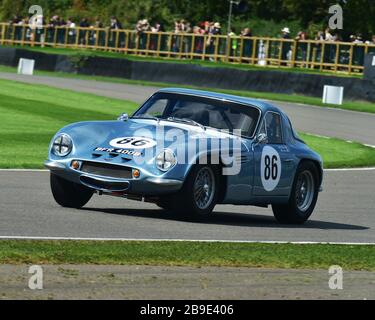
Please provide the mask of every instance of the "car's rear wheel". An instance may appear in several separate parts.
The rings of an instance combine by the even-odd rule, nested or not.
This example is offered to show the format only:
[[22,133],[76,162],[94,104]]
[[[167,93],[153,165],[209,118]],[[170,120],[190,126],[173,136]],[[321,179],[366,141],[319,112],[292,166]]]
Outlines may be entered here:
[[91,198],[93,194],[93,191],[85,186],[74,183],[60,177],[52,173],[50,175],[50,184],[52,193],[55,200],[58,204],[64,207],[73,208],[80,208],[84,206]]
[[307,221],[313,212],[317,201],[319,190],[319,177],[316,166],[311,161],[305,161],[298,166],[291,193],[288,204],[284,205],[273,205],[272,207],[274,215],[278,222],[286,224],[302,224]]

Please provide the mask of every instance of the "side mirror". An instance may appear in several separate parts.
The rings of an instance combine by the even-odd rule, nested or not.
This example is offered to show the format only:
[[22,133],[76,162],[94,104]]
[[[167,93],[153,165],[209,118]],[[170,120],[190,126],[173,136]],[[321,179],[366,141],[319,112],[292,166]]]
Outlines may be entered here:
[[267,143],[268,139],[267,135],[264,133],[260,133],[256,138],[256,142],[257,146],[258,144]]
[[254,151],[254,148],[259,145],[262,144],[264,144],[268,142],[268,138],[266,134],[264,133],[260,133],[260,135],[259,133],[255,139],[254,143],[252,145],[252,151]]
[[117,120],[120,121],[128,121],[129,117],[127,113],[124,113],[120,115]]

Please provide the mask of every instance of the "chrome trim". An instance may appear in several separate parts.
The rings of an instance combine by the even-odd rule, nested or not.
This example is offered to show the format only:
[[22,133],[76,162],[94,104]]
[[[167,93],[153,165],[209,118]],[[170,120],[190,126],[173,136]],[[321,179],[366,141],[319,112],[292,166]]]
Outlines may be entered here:
[[[110,180],[91,176],[85,175],[81,175],[80,178],[80,182],[87,187],[88,187],[95,190],[105,192],[119,192],[126,191],[128,190],[130,186],[130,182],[128,181]],[[102,182],[110,184],[113,184],[114,188],[112,189],[108,189],[99,187],[82,180],[82,178],[86,178],[91,179],[95,181]],[[126,184],[126,188],[122,186],[121,188],[120,186],[121,184],[125,186]],[[120,185],[118,189],[117,190],[116,185]]]
[[[73,140],[69,134],[65,133],[60,133],[56,135],[55,136],[51,143],[51,148],[50,150],[52,154],[58,157],[64,158],[68,156],[72,152],[73,148],[74,145]],[[63,137],[63,136],[67,137],[69,139],[71,143],[69,147],[69,149],[67,153],[63,155],[56,154],[54,149],[53,148],[55,144],[55,142],[59,137]]]
[[153,184],[165,186],[181,186],[183,183],[183,181],[171,179],[153,178],[147,178],[146,181],[151,183]]
[[[283,120],[281,112],[277,111],[269,110],[264,114],[262,123],[258,129],[257,127],[257,132],[256,137],[259,133],[259,129],[260,130],[264,122],[264,126],[266,131],[266,133],[268,137],[267,128],[267,127],[265,123],[266,119],[268,113],[273,113],[279,116],[280,118],[281,133],[282,137],[281,136],[282,142],[277,145],[286,145],[286,143],[284,140],[284,129],[282,121]],[[267,142],[266,144],[271,144]]]
[[[155,165],[157,168],[159,170],[163,172],[167,172],[169,171],[177,165],[177,158],[174,152],[169,148],[164,148],[163,151],[158,154],[155,158]],[[166,170],[164,169],[159,168],[156,163],[156,160],[159,155],[167,151],[168,151],[172,153],[175,160],[175,162],[173,166]]]
[[52,161],[48,160],[44,162],[44,166],[48,169],[52,171],[54,170],[56,171],[65,170],[66,168],[66,166],[62,163],[56,161]]

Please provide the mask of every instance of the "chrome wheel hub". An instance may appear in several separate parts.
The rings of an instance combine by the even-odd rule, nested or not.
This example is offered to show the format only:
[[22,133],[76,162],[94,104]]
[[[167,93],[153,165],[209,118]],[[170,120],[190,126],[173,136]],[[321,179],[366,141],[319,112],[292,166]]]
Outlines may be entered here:
[[208,208],[211,204],[213,200],[215,192],[215,179],[213,171],[208,167],[204,167],[198,171],[195,181],[194,186],[194,198],[196,206],[200,209],[204,210]]
[[311,172],[309,171],[303,171],[299,176],[297,181],[296,188],[296,203],[299,210],[303,212],[307,211],[311,205],[314,197],[315,188],[315,184],[314,179]]

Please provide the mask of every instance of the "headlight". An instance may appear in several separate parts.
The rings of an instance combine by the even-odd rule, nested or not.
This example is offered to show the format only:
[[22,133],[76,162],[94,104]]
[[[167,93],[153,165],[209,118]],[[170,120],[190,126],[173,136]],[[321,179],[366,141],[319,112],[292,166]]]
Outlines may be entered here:
[[165,149],[164,151],[159,154],[156,158],[156,165],[158,169],[165,172],[169,170],[174,167],[177,162],[176,157],[172,151],[168,149]]
[[71,152],[72,148],[73,145],[72,140],[69,136],[65,134],[60,134],[62,135],[57,136],[53,143],[52,148],[52,152],[57,156],[62,157],[66,156]]

